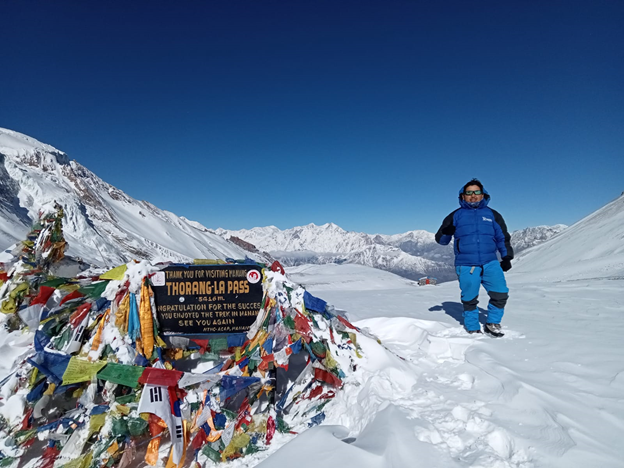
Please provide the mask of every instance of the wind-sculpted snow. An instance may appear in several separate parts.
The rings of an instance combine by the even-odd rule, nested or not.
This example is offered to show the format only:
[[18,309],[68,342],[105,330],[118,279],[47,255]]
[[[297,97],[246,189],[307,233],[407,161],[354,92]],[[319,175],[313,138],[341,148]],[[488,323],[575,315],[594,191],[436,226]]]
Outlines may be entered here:
[[[283,466],[286,460],[300,459],[304,468],[313,466],[320,457],[327,466],[390,467],[421,466],[504,467],[619,467],[624,456],[620,435],[624,427],[624,346],[621,339],[624,323],[620,302],[623,280],[601,281],[589,280],[572,283],[534,282],[521,275],[508,274],[511,296],[503,322],[505,337],[500,339],[465,334],[461,325],[461,306],[457,283],[420,287],[395,276],[354,265],[315,266],[289,268],[289,275],[340,309],[347,310],[356,325],[374,332],[386,349],[375,353],[363,342],[364,360],[359,366],[359,386],[346,390],[326,420],[327,425],[312,429],[279,450],[260,465],[267,468]],[[484,311],[488,298],[484,290],[479,298]]]
[[24,236],[42,208],[56,201],[65,208],[64,230],[70,246],[69,253],[96,265],[109,266],[127,262],[131,259],[157,259],[187,262],[195,258],[241,258],[254,255],[216,235],[197,223],[187,221],[170,212],[164,211],[145,201],[137,201],[104,181],[75,161],[71,161],[63,152],[16,132],[0,128],[0,173],[2,180],[0,187],[0,215],[3,221],[0,231],[0,246],[4,249]]

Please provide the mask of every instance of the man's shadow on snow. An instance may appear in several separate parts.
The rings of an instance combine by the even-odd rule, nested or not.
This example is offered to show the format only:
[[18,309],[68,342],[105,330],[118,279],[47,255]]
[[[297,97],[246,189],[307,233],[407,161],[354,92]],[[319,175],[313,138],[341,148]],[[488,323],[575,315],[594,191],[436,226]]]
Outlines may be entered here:
[[[439,305],[434,306],[428,309],[430,311],[444,311],[448,315],[457,321],[460,325],[464,326],[463,311],[463,305],[460,303],[447,301]],[[481,324],[485,324],[487,321],[487,310],[478,307],[479,313],[479,320]]]

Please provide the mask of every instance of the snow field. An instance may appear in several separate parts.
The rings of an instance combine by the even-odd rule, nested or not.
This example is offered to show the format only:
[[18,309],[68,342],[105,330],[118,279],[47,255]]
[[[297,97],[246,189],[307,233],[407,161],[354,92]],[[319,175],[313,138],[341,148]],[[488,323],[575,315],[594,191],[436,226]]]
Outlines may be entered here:
[[[506,336],[501,339],[466,334],[461,325],[458,285],[450,283],[435,287],[417,287],[403,279],[357,265],[297,267],[289,270],[290,279],[306,285],[309,291],[348,312],[353,323],[378,335],[385,349],[370,339],[360,341],[364,355],[353,378],[346,381],[343,392],[328,406],[324,425],[306,431],[260,463],[264,467],[282,466],[288,460],[299,459],[304,467],[323,463],[332,466],[392,467],[397,466],[548,467],[620,467],[624,452],[618,436],[624,432],[624,350],[620,336],[624,326],[622,280],[593,280],[543,283],[527,281],[526,275],[507,275],[512,295],[502,324]],[[489,297],[482,291],[479,304],[484,311]],[[344,271],[344,280],[340,281],[339,268]]]

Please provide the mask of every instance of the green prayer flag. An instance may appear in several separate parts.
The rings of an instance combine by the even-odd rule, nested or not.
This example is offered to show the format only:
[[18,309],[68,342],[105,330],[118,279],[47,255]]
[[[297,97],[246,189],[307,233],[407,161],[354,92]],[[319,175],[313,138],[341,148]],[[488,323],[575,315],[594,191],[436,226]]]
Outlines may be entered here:
[[288,329],[295,330],[295,324],[293,318],[287,315],[287,316],[284,317],[283,322],[284,324]]
[[40,284],[39,286],[46,286],[55,288],[70,281],[68,278],[54,278]]
[[130,393],[130,394],[117,397],[115,401],[119,404],[123,405],[137,401],[137,394],[133,393]]
[[227,342],[227,338],[215,338],[209,340],[210,350],[213,353],[217,353],[228,348]]
[[138,378],[142,375],[144,368],[140,366],[136,366],[126,365],[109,362],[104,369],[97,373],[97,378],[130,387],[135,388],[138,386]]
[[221,454],[210,446],[211,445],[206,444],[202,450],[202,453],[215,463],[220,463],[221,461]]
[[128,418],[127,424],[130,435],[135,437],[140,436],[147,432],[148,428],[148,422],[143,419],[139,417],[137,418]]
[[107,287],[109,280],[105,280],[103,281],[97,282],[90,285],[79,288],[78,291],[86,296],[93,298],[99,298]]
[[122,436],[126,436],[131,435],[128,426],[128,421],[124,418],[114,418],[112,421],[112,426],[111,433],[116,437]]

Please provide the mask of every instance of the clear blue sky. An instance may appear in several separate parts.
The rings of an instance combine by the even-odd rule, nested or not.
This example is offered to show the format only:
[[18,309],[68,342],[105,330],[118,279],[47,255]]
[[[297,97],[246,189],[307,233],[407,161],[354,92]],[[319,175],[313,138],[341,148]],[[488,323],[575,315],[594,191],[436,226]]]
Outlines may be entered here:
[[474,176],[480,178],[492,195],[491,206],[501,212],[512,230],[541,224],[574,223],[624,192],[624,1],[322,1],[38,1],[2,1],[0,37],[0,126],[27,134],[56,147],[126,193],[214,228],[240,229],[273,224],[283,229],[309,223],[333,222],[348,230],[393,234],[414,229],[436,230],[444,216],[457,207],[457,189]]

